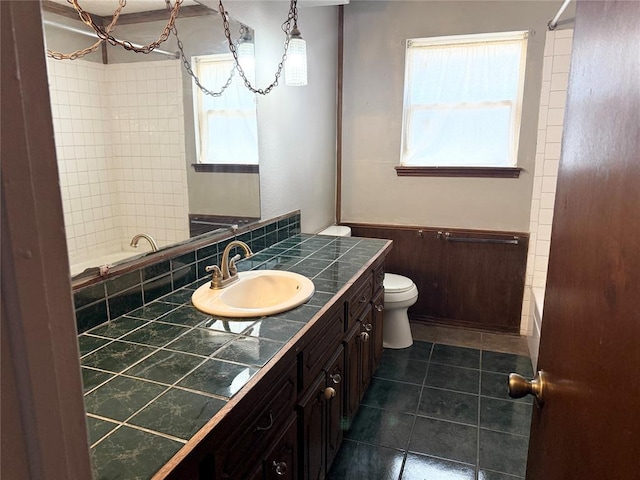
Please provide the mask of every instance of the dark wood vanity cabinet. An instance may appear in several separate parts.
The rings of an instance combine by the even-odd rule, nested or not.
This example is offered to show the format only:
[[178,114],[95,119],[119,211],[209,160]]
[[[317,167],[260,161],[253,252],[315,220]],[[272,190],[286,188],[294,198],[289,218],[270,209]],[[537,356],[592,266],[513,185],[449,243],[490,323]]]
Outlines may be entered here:
[[345,430],[350,425],[382,354],[383,288],[384,268],[381,261],[366,270],[341,298],[326,311],[321,319],[313,324],[299,343],[292,347],[228,413],[204,440],[163,479],[235,480],[239,479],[262,480],[286,479],[321,480],[325,478],[340,448]]

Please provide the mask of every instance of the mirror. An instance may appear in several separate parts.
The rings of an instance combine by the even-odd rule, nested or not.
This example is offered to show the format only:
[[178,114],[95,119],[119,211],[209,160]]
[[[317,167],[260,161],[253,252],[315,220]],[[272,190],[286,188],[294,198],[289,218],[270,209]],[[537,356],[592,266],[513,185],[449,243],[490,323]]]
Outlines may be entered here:
[[[93,52],[75,60],[47,60],[55,138],[72,276],[97,274],[99,266],[115,264],[152,251],[151,241],[144,237],[139,240],[137,249],[129,245],[135,235],[146,234],[161,248],[182,242],[195,235],[225,231],[260,218],[259,170],[257,155],[256,99],[243,85],[238,74],[233,75],[229,86],[219,98],[202,95],[180,60],[176,38],[172,35],[150,54],[133,53],[119,46],[103,45]],[[175,24],[187,58],[207,89],[218,92],[229,77],[232,63],[220,16],[216,11],[193,1],[184,0]],[[68,53],[93,45],[96,39],[65,0],[42,2],[46,47],[53,51]],[[128,0],[111,35],[117,38],[145,45],[157,39],[167,22],[168,14],[163,0]],[[110,23],[117,1],[84,0],[79,3],[97,22]],[[229,26],[232,39],[255,38],[255,31],[232,20]],[[251,61],[240,60],[249,74]]]

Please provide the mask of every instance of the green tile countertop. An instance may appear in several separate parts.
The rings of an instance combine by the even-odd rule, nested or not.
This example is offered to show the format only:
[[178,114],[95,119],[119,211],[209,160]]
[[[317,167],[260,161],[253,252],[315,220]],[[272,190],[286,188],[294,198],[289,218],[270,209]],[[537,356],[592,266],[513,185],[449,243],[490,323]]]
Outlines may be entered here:
[[86,409],[95,479],[149,479],[201,428],[291,339],[375,256],[388,245],[386,240],[320,236],[300,234],[276,244],[239,263],[238,270],[265,269],[289,270],[313,279],[316,291],[307,303],[293,310],[269,317],[233,320],[201,313],[191,305],[191,296],[194,290],[209,280],[201,279],[134,311],[79,335],[79,342]]

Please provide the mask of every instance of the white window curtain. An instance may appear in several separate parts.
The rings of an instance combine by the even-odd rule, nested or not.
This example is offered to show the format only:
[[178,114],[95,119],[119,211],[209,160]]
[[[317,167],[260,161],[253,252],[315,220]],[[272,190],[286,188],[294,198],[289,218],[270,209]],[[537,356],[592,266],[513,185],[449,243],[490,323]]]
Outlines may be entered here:
[[401,166],[487,166],[508,167],[516,165],[523,92],[527,32],[510,32],[499,34],[471,35],[408,40],[407,46]]
[[[245,87],[237,71],[230,86],[218,97],[206,95],[194,84],[194,114],[196,125],[196,141],[198,148],[198,163],[213,164],[241,164],[258,165],[258,158],[256,96]],[[211,55],[196,57],[191,59],[201,83],[210,90],[218,91],[226,82],[233,67],[233,60],[230,54]]]

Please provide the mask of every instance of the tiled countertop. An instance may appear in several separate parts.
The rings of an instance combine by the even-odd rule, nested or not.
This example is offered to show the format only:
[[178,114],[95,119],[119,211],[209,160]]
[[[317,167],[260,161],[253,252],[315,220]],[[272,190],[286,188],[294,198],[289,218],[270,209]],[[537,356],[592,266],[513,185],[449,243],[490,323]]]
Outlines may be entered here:
[[276,269],[292,271],[312,278],[317,292],[306,304],[288,312],[264,318],[232,320],[200,313],[190,302],[193,291],[208,280],[202,279],[157,300],[141,308],[81,334],[79,341],[91,451],[96,479],[149,479],[201,428],[291,339],[379,252],[387,246],[385,240],[319,236],[300,234],[281,242],[237,264],[240,270],[261,269]]

